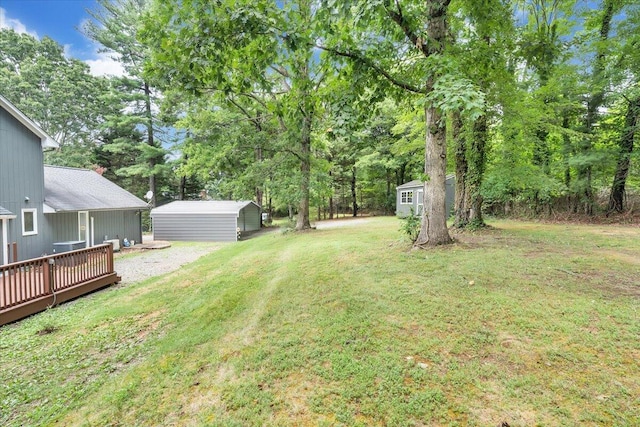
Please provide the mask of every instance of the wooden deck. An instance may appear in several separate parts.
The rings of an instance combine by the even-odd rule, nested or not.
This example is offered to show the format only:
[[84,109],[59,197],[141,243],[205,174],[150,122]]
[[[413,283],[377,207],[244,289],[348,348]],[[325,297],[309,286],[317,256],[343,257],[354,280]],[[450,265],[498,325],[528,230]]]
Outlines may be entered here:
[[111,244],[100,245],[100,246],[48,256],[0,266],[0,325],[6,324],[38,312],[55,305],[121,281],[114,270],[113,251]]

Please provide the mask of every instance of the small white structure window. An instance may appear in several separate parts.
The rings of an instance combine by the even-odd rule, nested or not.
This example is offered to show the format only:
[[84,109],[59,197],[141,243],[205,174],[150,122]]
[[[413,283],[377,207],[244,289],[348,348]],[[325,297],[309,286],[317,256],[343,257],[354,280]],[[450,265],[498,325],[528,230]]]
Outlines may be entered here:
[[402,191],[401,194],[401,204],[413,204],[413,191]]
[[22,236],[36,235],[38,234],[37,219],[37,209],[22,209]]

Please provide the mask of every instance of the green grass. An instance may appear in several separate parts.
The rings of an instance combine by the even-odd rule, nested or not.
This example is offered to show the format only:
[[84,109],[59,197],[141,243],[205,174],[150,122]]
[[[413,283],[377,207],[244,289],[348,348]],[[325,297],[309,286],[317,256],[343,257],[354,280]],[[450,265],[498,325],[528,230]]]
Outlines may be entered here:
[[452,425],[492,426],[507,421],[511,426],[552,425],[636,425],[640,417],[640,230],[636,227],[554,225],[507,221],[493,222],[494,229],[456,236],[459,242],[451,247],[412,252],[399,231],[400,222],[393,218],[376,218],[367,226],[298,233],[273,233],[228,246],[172,274],[133,285],[111,288],[0,329],[0,425],[197,425],[220,426],[273,425]]

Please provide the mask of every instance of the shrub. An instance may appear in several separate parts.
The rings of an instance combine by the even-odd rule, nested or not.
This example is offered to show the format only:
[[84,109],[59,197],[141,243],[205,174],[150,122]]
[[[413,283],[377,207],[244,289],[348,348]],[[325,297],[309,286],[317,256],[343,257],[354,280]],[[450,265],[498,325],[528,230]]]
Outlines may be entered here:
[[406,218],[402,218],[402,224],[400,230],[414,243],[417,239],[420,231],[421,221],[421,217],[415,214],[412,209],[410,213]]

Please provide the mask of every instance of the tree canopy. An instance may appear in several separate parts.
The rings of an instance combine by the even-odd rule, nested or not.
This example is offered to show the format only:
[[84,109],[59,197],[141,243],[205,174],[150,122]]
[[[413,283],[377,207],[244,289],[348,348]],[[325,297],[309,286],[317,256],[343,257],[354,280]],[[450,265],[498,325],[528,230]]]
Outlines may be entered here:
[[8,30],[0,30],[0,86],[3,94],[61,142],[61,151],[48,154],[48,162],[73,166],[106,168],[106,175],[140,195],[151,189],[159,198],[252,198],[272,214],[297,214],[296,228],[310,228],[312,219],[365,213],[394,213],[396,186],[415,179],[425,181],[421,231],[415,245],[428,246],[450,242],[444,199],[444,185],[446,174],[456,174],[455,227],[483,227],[483,214],[611,214],[631,209],[640,191],[639,156],[636,146],[640,97],[638,39],[640,32],[640,5],[626,0],[604,0],[580,7],[570,0],[427,0],[420,2],[393,0],[189,1],[117,0],[99,1],[83,31],[121,63],[127,74],[119,77],[93,77],[84,63],[64,56],[63,48],[50,38],[37,39]]

